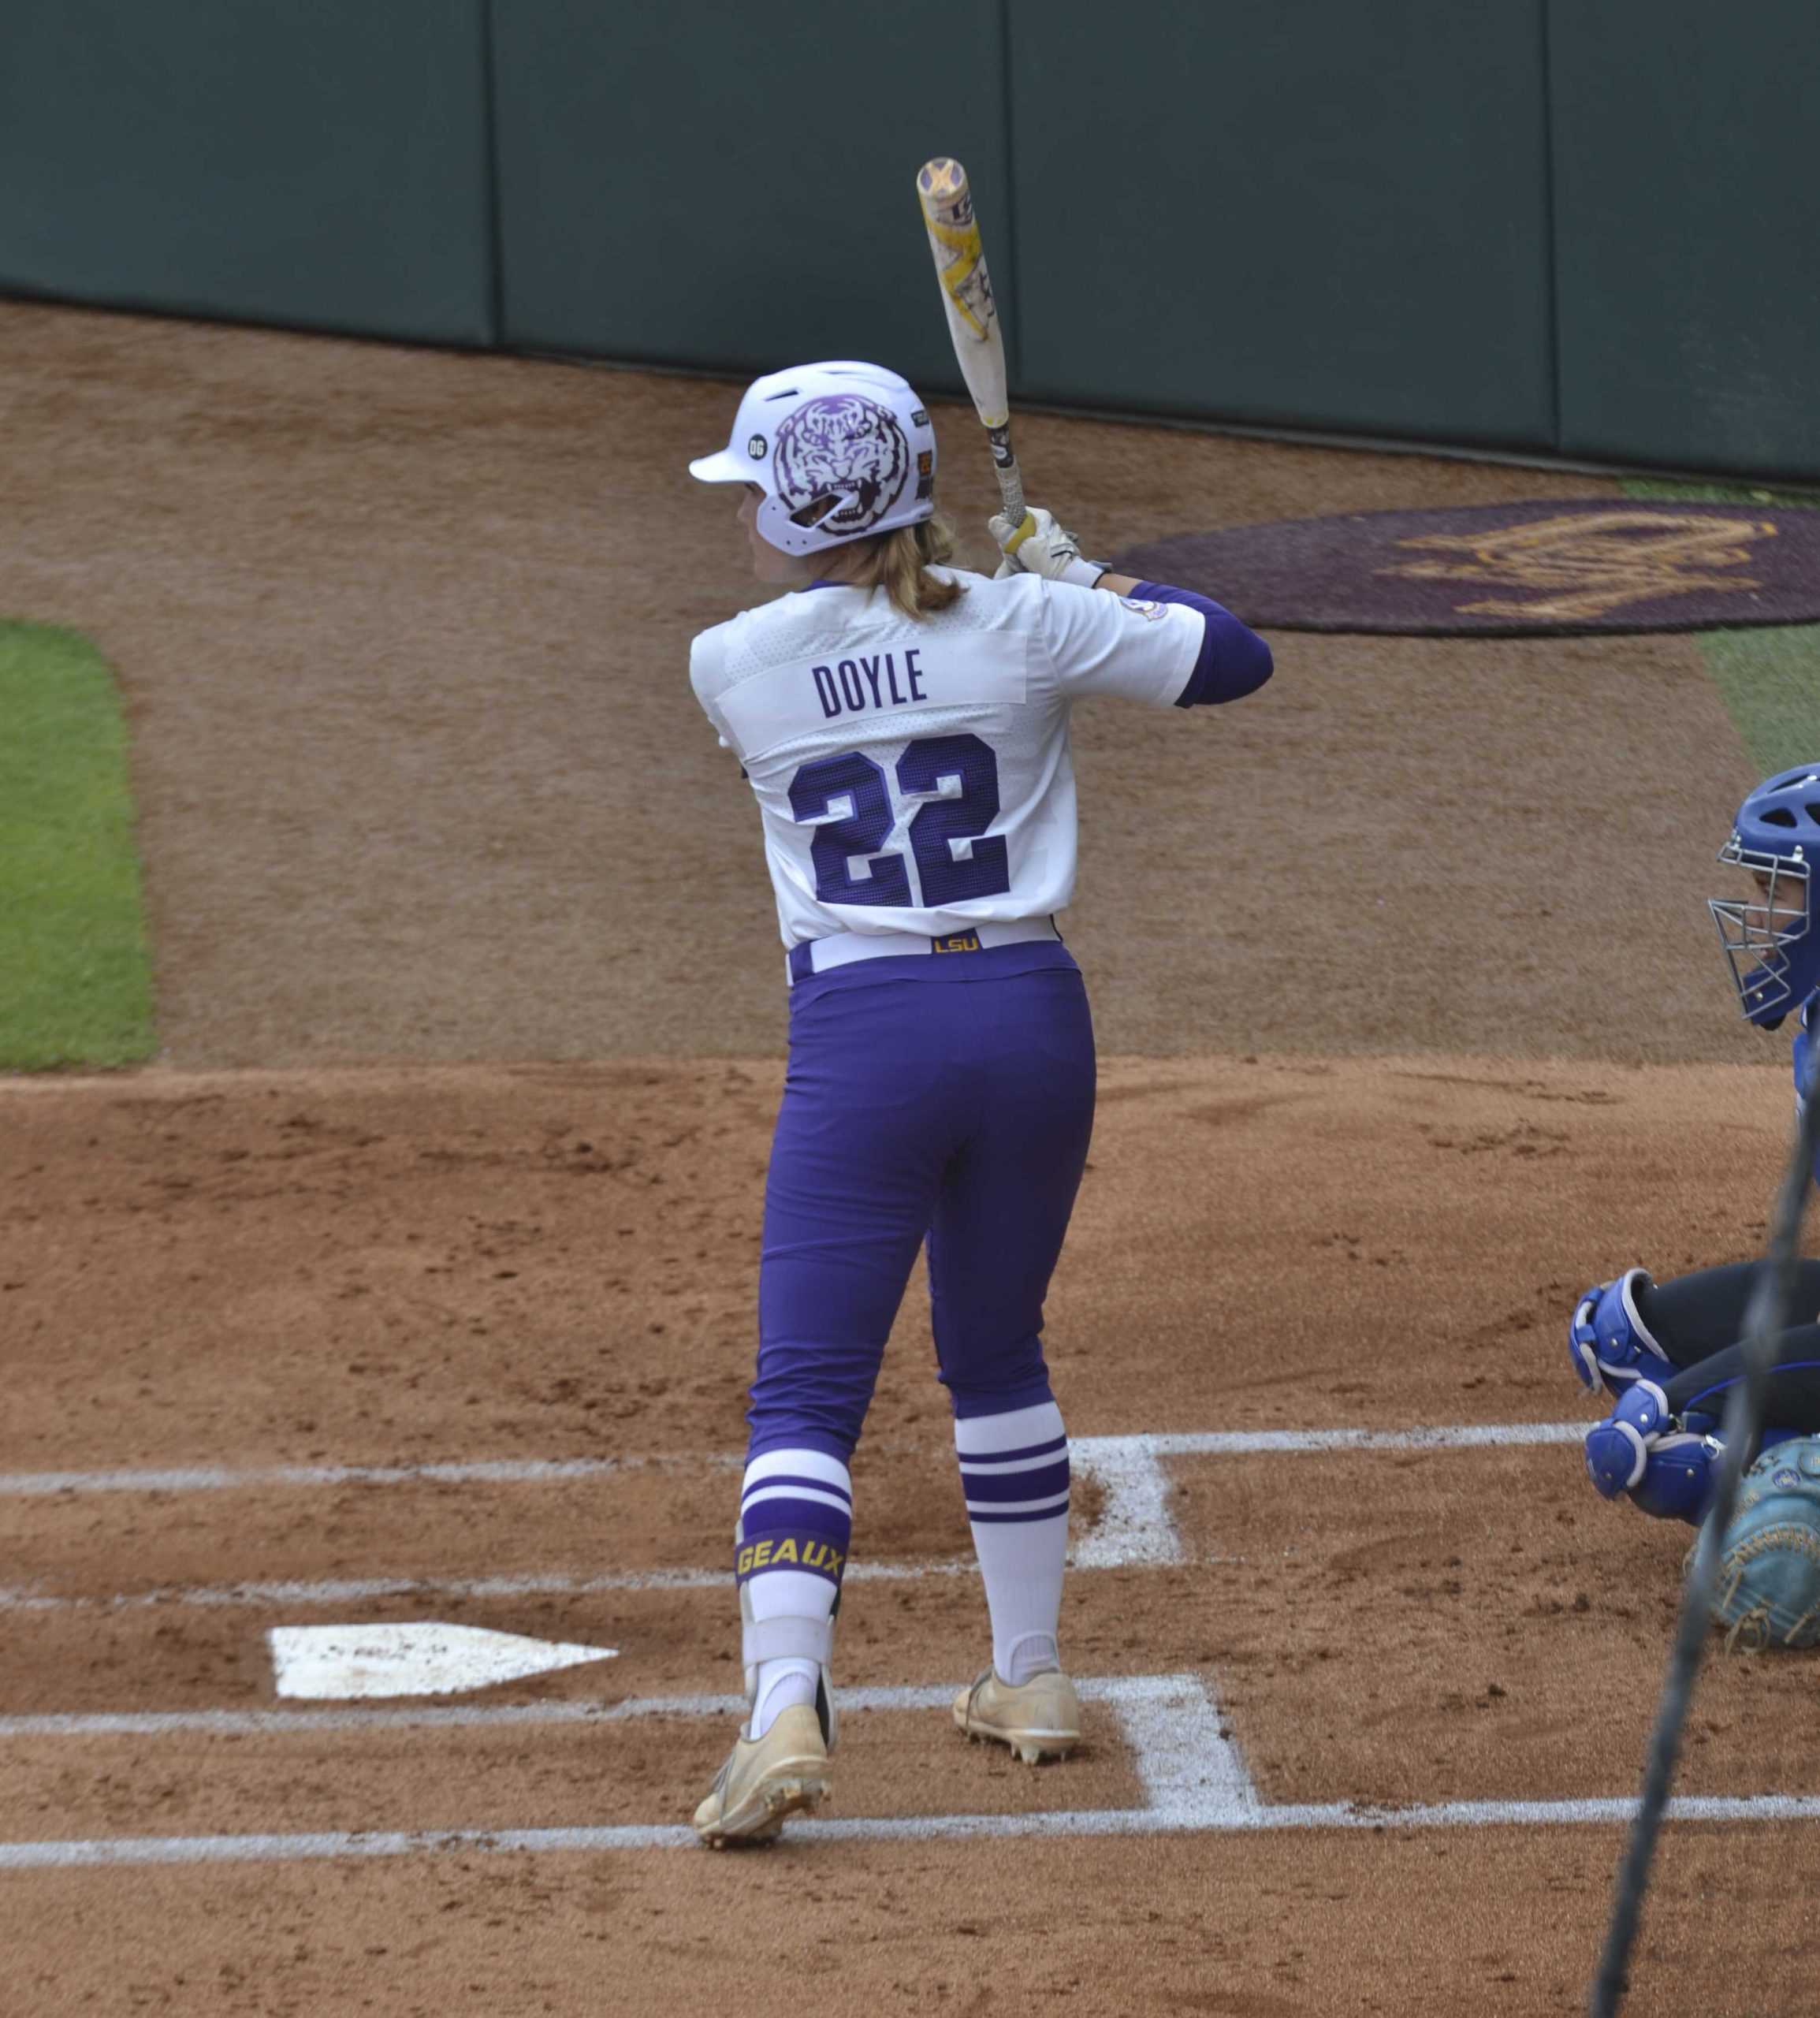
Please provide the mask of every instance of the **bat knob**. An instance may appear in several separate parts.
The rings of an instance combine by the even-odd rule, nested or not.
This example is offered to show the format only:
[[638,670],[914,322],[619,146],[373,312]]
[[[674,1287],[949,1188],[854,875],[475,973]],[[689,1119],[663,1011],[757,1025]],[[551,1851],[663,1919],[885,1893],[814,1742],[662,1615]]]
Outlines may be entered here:
[[967,189],[968,181],[965,169],[957,160],[940,156],[927,162],[918,173],[918,187],[925,196],[936,201],[951,200]]

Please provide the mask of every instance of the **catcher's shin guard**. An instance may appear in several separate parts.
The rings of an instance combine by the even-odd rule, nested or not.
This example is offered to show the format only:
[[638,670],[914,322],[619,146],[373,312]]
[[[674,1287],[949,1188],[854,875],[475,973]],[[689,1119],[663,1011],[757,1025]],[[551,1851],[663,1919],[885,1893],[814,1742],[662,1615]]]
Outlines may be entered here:
[[1662,1380],[1672,1376],[1677,1369],[1645,1325],[1636,1305],[1639,1295],[1653,1286],[1651,1277],[1642,1268],[1632,1268],[1616,1280],[1591,1287],[1577,1302],[1570,1323],[1569,1353],[1576,1376],[1589,1391],[1596,1392],[1602,1387],[1617,1397],[1641,1377]]

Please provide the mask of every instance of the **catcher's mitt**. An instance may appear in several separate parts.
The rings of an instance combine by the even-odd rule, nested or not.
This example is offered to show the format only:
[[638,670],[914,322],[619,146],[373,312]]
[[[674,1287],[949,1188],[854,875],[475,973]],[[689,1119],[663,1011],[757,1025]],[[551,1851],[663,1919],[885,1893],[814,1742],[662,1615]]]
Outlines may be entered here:
[[1772,1646],[1803,1648],[1820,1642],[1820,1435],[1783,1440],[1759,1456],[1744,1476],[1735,1515],[1723,1538],[1717,1605],[1718,1617],[1728,1628],[1726,1648],[1755,1651]]

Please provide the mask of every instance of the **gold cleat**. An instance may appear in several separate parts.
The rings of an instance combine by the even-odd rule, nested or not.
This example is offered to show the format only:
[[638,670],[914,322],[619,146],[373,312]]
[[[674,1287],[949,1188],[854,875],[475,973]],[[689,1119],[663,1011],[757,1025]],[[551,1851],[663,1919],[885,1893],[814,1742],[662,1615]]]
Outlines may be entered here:
[[703,1843],[713,1849],[773,1841],[789,1815],[810,1811],[830,1791],[829,1756],[817,1711],[813,1705],[799,1704],[783,1710],[760,1740],[738,1739],[709,1794],[696,1809],[693,1823]]
[[1063,1757],[1081,1743],[1081,1706],[1072,1683],[1059,1671],[1046,1672],[1017,1687],[1003,1681],[988,1667],[970,1687],[958,1693],[953,1705],[954,1722],[970,1741],[983,1737],[1004,1743],[1025,1763],[1034,1765],[1044,1757]]

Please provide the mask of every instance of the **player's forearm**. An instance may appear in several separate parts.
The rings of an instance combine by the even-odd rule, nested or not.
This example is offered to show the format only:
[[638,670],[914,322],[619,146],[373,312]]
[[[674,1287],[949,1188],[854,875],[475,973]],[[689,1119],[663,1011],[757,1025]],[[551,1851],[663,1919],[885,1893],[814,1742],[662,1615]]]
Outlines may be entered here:
[[1130,577],[1081,558],[1077,540],[1044,508],[1032,506],[1026,520],[1016,526],[1002,515],[990,519],[988,525],[1010,568],[1039,575],[1052,582],[1107,591],[1137,601],[1178,603],[1194,609],[1203,620],[1203,637],[1196,661],[1175,705],[1185,707],[1229,702],[1252,693],[1271,676],[1273,658],[1267,643],[1224,607],[1197,592]]
[[1110,581],[1129,581],[1129,586],[1119,592],[1141,601],[1178,603],[1195,610],[1203,618],[1204,634],[1198,658],[1175,705],[1182,707],[1219,704],[1243,698],[1262,687],[1272,676],[1273,659],[1268,643],[1222,605],[1197,592],[1167,584],[1122,577],[1107,577],[1097,586],[1106,586]]

